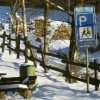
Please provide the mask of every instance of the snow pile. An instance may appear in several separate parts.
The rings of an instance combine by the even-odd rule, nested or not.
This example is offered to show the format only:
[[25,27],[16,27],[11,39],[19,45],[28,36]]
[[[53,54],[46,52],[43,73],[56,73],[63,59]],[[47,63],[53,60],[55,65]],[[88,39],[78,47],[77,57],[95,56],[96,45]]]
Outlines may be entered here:
[[52,40],[49,44],[49,48],[50,52],[55,53],[64,54],[68,54],[69,50],[70,41],[68,40]]

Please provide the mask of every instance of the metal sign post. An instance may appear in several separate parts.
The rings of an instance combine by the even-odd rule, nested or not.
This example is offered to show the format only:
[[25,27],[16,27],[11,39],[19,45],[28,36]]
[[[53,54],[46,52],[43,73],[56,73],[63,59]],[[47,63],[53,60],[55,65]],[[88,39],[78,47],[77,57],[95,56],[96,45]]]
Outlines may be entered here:
[[88,46],[86,46],[86,70],[87,82],[87,93],[89,93],[89,74],[88,67],[89,69],[88,62]]

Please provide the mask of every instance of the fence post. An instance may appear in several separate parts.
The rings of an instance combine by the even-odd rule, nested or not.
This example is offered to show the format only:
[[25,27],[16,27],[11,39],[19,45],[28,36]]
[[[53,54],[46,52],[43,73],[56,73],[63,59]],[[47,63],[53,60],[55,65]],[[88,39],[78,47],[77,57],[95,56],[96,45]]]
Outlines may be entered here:
[[[9,39],[9,46],[10,48],[11,46],[11,35],[10,33],[8,37]],[[11,49],[9,48],[9,53],[11,56]]]
[[30,45],[31,43],[32,42],[28,41],[28,45],[30,50],[30,54],[32,57],[33,62],[36,68],[37,66],[37,62],[34,58],[38,55],[35,55],[34,50],[33,51]]
[[[43,65],[45,65],[44,56],[46,54],[41,53],[42,61],[44,72],[45,73],[47,73],[47,68]],[[40,44],[40,49],[42,52],[42,46]]]
[[17,58],[21,57],[20,56],[20,34],[19,34],[16,39],[17,39]]
[[[25,42],[25,55],[27,55],[28,57],[28,49],[27,45],[28,37],[26,35],[24,39],[26,40],[24,40]],[[28,58],[25,56],[25,63],[28,63]]]
[[[94,74],[95,80],[98,80],[98,72],[95,68],[94,70]],[[98,62],[97,59],[94,59],[94,67],[96,67],[96,63]],[[98,91],[99,90],[99,86],[95,85],[95,91]]]
[[98,32],[97,35],[98,44],[96,48],[96,50],[99,50],[100,48],[100,37]]
[[5,43],[6,31],[4,31],[3,35],[3,39],[2,48],[2,52],[4,52],[5,47]]
[[[70,76],[71,75],[70,70],[70,66],[67,62],[67,61],[66,62],[66,66],[65,73],[66,71],[65,75],[69,75],[67,76],[66,77],[65,81],[67,81],[67,77],[70,84],[71,83],[72,83]],[[68,59],[68,56],[66,56],[66,60],[69,60]]]

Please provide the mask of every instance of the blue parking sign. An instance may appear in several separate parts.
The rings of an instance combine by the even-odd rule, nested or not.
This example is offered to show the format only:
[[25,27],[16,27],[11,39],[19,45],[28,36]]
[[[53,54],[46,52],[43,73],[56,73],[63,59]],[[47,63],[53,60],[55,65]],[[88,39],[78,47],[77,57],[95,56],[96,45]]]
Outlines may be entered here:
[[92,13],[83,13],[81,14],[76,14],[76,23],[77,27],[91,26],[95,25],[94,24],[94,14]]
[[79,46],[86,45],[91,45],[95,44],[95,23],[94,25],[95,21],[95,17],[94,13],[79,13],[75,15],[76,20],[75,21],[76,29],[78,44]]
[[93,6],[83,6],[81,7],[75,7],[74,9],[75,23],[75,29],[77,40],[78,46],[82,46],[87,45],[92,46],[90,45],[96,44],[96,38],[95,40],[96,30],[95,25],[96,27],[95,23],[96,25],[95,9],[95,7]]

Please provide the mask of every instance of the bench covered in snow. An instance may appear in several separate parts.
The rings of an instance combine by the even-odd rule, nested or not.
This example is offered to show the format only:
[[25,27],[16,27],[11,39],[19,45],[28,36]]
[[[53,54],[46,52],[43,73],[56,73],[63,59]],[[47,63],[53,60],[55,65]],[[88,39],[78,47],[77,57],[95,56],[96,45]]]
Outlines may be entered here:
[[[28,92],[25,94],[29,95],[33,94],[32,93],[33,88],[36,86],[35,83],[37,76],[29,76],[25,78],[24,79],[20,77],[5,77],[7,78],[3,77],[1,78],[0,81],[0,92],[4,92],[11,91],[16,92],[16,91],[20,93],[21,94],[25,92]],[[24,96],[22,95],[25,99],[27,96],[26,95]],[[29,93],[31,94],[28,94]]]
[[0,91],[6,91],[16,89],[24,89],[22,90],[27,89],[28,89],[28,86],[24,84],[9,84],[7,85],[0,85]]

